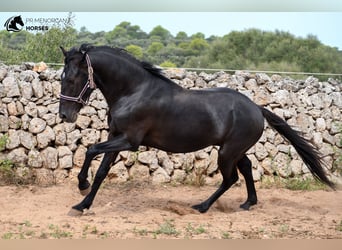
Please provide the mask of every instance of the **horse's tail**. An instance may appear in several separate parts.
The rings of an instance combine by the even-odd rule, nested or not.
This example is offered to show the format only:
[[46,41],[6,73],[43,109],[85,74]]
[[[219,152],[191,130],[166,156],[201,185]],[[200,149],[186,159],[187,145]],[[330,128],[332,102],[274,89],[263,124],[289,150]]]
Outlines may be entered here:
[[328,179],[322,166],[323,164],[319,152],[311,145],[309,143],[306,139],[299,135],[299,133],[291,128],[284,120],[275,114],[264,108],[260,107],[261,110],[264,117],[267,121],[270,126],[276,130],[283,136],[288,140],[289,140],[296,150],[315,178],[329,186],[334,189],[334,184]]

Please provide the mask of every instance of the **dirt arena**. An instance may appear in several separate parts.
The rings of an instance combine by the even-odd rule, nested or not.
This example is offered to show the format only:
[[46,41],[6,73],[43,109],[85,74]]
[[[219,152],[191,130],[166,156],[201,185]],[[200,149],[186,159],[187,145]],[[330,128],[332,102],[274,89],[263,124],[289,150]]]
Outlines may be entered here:
[[212,207],[206,214],[200,214],[189,207],[208,197],[217,188],[209,186],[200,187],[188,186],[174,186],[170,185],[156,186],[145,183],[130,182],[122,185],[105,185],[100,189],[91,209],[79,217],[71,217],[67,215],[71,207],[81,201],[82,197],[78,191],[76,183],[65,183],[48,187],[28,186],[23,187],[11,186],[0,186],[0,235],[2,239],[40,238],[45,239],[58,239],[62,238],[83,239],[138,239],[142,238],[161,239],[169,238],[184,239],[329,239],[342,239],[342,191],[293,191],[275,188],[268,189],[257,187],[259,203],[249,211],[242,211],[239,206],[246,198],[244,185],[234,187],[224,194]]

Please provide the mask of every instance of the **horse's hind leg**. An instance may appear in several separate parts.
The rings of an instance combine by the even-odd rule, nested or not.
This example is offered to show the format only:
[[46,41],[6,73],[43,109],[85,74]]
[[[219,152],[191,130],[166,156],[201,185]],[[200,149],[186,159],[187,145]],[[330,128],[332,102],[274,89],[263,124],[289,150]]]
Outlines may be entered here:
[[201,203],[197,205],[191,207],[195,209],[202,213],[205,213],[216,200],[224,193],[238,180],[238,176],[236,166],[236,161],[234,158],[234,154],[236,159],[236,154],[233,153],[237,151],[235,151],[230,147],[222,146],[219,152],[218,165],[221,173],[223,177],[223,179],[222,183],[215,193],[212,194],[208,199]]
[[224,179],[220,186],[215,193],[210,196],[207,200],[199,204],[192,206],[192,208],[197,210],[202,213],[205,213],[218,198],[224,193],[238,180],[238,176],[236,168],[234,168],[231,178],[225,179],[224,177]]
[[245,154],[242,159],[238,161],[237,165],[239,170],[243,176],[245,180],[246,184],[248,197],[247,198],[246,202],[240,205],[240,208],[247,210],[253,205],[257,204],[257,198],[256,191],[252,174],[252,166],[251,162]]

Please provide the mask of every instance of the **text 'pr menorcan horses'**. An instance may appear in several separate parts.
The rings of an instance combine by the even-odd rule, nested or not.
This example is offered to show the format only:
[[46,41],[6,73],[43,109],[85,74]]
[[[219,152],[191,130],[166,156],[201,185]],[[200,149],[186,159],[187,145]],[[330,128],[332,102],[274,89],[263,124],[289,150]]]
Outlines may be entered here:
[[[95,88],[99,88],[103,94],[109,106],[108,116],[109,134],[107,141],[92,146],[87,150],[85,160],[78,176],[80,192],[86,197],[71,209],[71,215],[81,215],[84,209],[89,209],[101,184],[120,151],[127,150],[136,151],[140,145],[157,148],[168,152],[181,153],[199,150],[211,145],[219,145],[218,167],[223,177],[222,185],[206,201],[192,207],[202,213],[206,212],[214,202],[238,180],[237,168],[245,178],[248,196],[246,201],[240,207],[247,210],[258,202],[253,179],[251,162],[246,155],[246,151],[254,145],[262,135],[264,128],[264,119],[292,144],[311,172],[317,179],[331,187],[335,185],[326,177],[318,152],[282,119],[273,113],[262,107],[257,105],[247,97],[237,91],[226,88],[217,88],[202,90],[189,90],[181,87],[163,75],[161,70],[148,63],[139,61],[122,49],[103,46],[96,47],[84,44],[78,49],[74,48],[68,51],[61,47],[65,58],[65,64],[62,79],[59,113],[61,118],[67,122],[75,122],[79,110],[86,104],[91,93]],[[104,157],[91,186],[87,179],[88,170],[93,157],[103,153]]]

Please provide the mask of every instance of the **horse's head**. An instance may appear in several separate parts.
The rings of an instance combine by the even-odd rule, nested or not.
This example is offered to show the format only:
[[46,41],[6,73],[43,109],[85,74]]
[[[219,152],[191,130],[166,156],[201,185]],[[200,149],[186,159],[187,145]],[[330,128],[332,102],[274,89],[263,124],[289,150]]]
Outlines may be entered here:
[[62,47],[61,48],[65,58],[65,63],[63,72],[61,76],[61,90],[60,99],[59,114],[62,119],[67,122],[75,122],[77,118],[78,113],[84,104],[86,104],[92,91],[95,87],[92,74],[92,69],[89,58],[86,54],[74,49],[67,51]]

